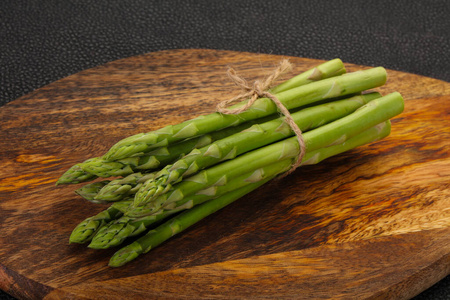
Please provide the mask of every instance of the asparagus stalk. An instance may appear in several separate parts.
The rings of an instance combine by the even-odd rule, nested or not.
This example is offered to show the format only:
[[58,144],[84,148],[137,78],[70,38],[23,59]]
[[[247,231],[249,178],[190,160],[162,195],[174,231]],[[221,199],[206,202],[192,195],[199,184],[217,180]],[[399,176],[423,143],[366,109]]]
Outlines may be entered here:
[[341,143],[322,148],[306,153],[302,160],[301,166],[317,164],[324,160],[328,158],[342,153],[363,145],[371,143],[377,141],[386,137],[390,134],[391,128],[391,123],[389,119],[364,131]]
[[[126,216],[126,215],[102,227],[93,238],[89,246],[90,248],[101,249],[105,249],[120,244],[128,237],[137,235],[145,231],[156,222],[185,209],[189,209],[197,205],[218,197],[231,191],[249,185],[258,185],[262,181],[266,182],[279,174],[288,170],[292,163],[292,159],[288,159],[230,179],[229,181],[224,180],[196,193],[164,207],[158,212],[137,219]],[[140,214],[145,215],[146,211],[141,211]]]
[[[180,182],[164,193],[155,198],[145,204],[150,211],[156,211],[168,203],[174,202],[207,187],[220,180],[225,174],[229,178],[243,174],[281,160],[298,156],[299,150],[299,146],[296,137],[291,137],[270,145],[252,151],[204,170]],[[349,115],[303,134],[307,152],[337,144],[341,144],[348,139],[375,125],[391,118],[400,113],[403,109],[403,99],[399,93],[394,93],[371,101]],[[134,217],[140,216],[135,209],[130,209],[127,214]],[[141,192],[144,186],[142,186],[136,194],[134,204],[138,196]]]
[[98,176],[91,174],[87,172],[82,169],[82,164],[84,163],[80,163],[74,165],[70,168],[57,180],[56,185],[67,184],[75,184],[84,182],[96,179]]
[[[156,147],[167,145],[180,140],[214,131],[231,126],[235,126],[244,122],[257,118],[267,116],[276,112],[278,107],[268,98],[262,98],[257,100],[251,108],[244,112],[237,115],[224,115],[220,113],[214,113],[194,119],[175,125],[170,125],[159,130],[147,133],[143,133],[132,136],[116,143],[103,157],[107,160],[115,160],[133,155],[134,153],[147,152]],[[367,70],[320,80],[281,92],[276,94],[277,98],[289,109],[305,105],[328,98],[351,94],[379,86],[385,83],[386,79],[386,73],[384,69],[380,67]],[[234,105],[234,107],[241,107],[244,103]]]
[[[182,180],[183,176],[189,176],[205,168],[225,160],[232,159],[241,154],[285,138],[294,134],[290,127],[284,121],[283,117],[260,124],[254,125],[248,129],[217,141],[209,145],[199,149],[195,149],[172,165],[167,166],[156,174],[154,179],[146,181],[138,192],[135,198],[135,206],[143,205],[163,193],[170,189],[172,184]],[[348,99],[332,102],[303,109],[291,115],[294,121],[303,132],[313,129],[343,117],[353,112],[368,102],[381,96],[378,92],[369,94],[355,96]],[[101,199],[98,195],[96,199]],[[103,189],[106,193],[107,188]]]
[[274,87],[269,91],[272,93],[278,93],[313,82],[332,77],[341,75],[346,73],[345,67],[340,59],[333,59],[319,65],[312,69],[306,71]]

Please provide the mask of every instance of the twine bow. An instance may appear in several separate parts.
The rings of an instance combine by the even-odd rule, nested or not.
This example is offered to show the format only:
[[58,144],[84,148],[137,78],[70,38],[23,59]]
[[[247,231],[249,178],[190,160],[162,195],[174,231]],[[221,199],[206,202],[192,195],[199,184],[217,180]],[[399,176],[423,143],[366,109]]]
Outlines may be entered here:
[[[238,75],[234,69],[230,67],[227,71],[227,74],[232,81],[243,91],[237,96],[219,103],[216,108],[217,111],[224,114],[239,114],[249,109],[258,98],[267,98],[272,100],[276,105],[279,110],[285,117],[284,121],[285,121],[296,135],[299,145],[299,154],[295,163],[290,167],[292,168],[283,175],[286,176],[294,171],[300,165],[306,149],[306,146],[300,129],[293,119],[289,111],[275,95],[269,92],[270,89],[280,76],[292,69],[291,63],[287,60],[282,60],[277,68],[262,82],[258,80],[256,80],[251,87],[244,78]],[[228,105],[234,102],[249,99],[247,103],[240,107],[233,109],[226,108]]]

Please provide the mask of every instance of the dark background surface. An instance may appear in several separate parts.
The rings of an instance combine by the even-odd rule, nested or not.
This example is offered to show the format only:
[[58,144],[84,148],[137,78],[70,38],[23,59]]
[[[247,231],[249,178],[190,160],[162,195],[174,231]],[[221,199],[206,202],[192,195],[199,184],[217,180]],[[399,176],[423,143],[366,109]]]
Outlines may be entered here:
[[[383,66],[387,68],[431,77],[450,82],[450,0],[424,1],[259,1],[254,0],[202,1],[25,1],[1,0],[0,5],[0,106],[47,84],[80,71],[118,59],[161,50],[187,48],[201,48],[242,51],[323,59],[341,58],[345,62],[373,66]],[[416,299],[450,299],[450,275],[420,295]],[[0,291],[0,299],[11,299],[8,295]]]

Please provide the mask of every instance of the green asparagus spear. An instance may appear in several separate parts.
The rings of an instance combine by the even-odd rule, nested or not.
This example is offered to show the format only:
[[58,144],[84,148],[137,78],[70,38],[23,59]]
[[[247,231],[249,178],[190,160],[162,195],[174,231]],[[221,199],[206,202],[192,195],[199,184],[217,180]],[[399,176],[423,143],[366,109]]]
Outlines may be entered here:
[[[250,185],[245,187],[225,194],[218,198],[211,200],[185,211],[164,223],[155,229],[148,231],[148,233],[130,244],[117,251],[111,258],[109,262],[109,266],[114,267],[119,267],[135,259],[141,254],[146,253],[153,249],[168,239],[212,214],[253,190]],[[303,164],[314,164],[319,162],[324,159],[365,144],[384,138],[390,133],[390,122],[386,121],[371,128],[355,136],[341,144],[319,149],[311,152],[304,157]]]
[[56,185],[67,184],[74,184],[88,181],[93,180],[97,178],[97,176],[93,174],[91,174],[85,171],[81,168],[82,163],[79,163],[74,165],[70,168],[57,180]]
[[[229,178],[233,177],[281,160],[298,156],[299,150],[298,142],[296,137],[292,137],[247,153],[204,170],[194,175],[187,178],[145,204],[150,210],[157,211],[164,205],[181,199],[220,180],[225,174]],[[403,110],[403,99],[399,93],[394,93],[371,101],[349,115],[303,134],[307,152],[341,143],[365,130],[393,117],[398,114]],[[135,210],[131,209],[127,213],[129,216],[138,217]],[[134,204],[138,196],[143,191],[143,185],[136,194]]]
[[[270,115],[278,111],[276,106],[269,98],[261,98],[256,101],[249,110],[237,115],[224,115],[220,113],[214,113],[194,119],[175,125],[171,125],[155,131],[147,133],[141,133],[127,138],[115,144],[111,148],[104,156],[104,160],[115,160],[131,156],[136,153],[147,152],[156,147],[165,146],[174,142],[215,131],[228,127],[237,125],[250,120]],[[375,68],[371,70],[361,71],[363,74],[354,74],[349,76],[343,75],[317,81],[281,92],[276,94],[279,100],[289,109],[305,105],[327,98],[331,98],[346,94],[350,94],[382,85],[386,80],[386,73],[384,69],[380,68]],[[245,103],[241,103],[232,107],[240,107]],[[340,64],[338,69],[341,69]]]
[[[195,149],[172,165],[167,166],[156,174],[154,178],[145,182],[136,195],[135,200],[135,206],[144,205],[156,197],[169,190],[173,184],[179,182],[184,176],[188,176],[194,174],[200,170],[225,160],[232,159],[241,154],[285,138],[294,134],[290,127],[284,122],[284,118],[280,118],[260,124],[254,125],[248,129],[215,142],[199,149]],[[301,110],[291,115],[294,121],[303,132],[316,128],[345,116],[353,112],[368,102],[381,96],[379,93],[370,93],[372,94],[360,95],[342,100],[311,107]],[[98,195],[96,199],[101,200]]]
[[270,92],[275,94],[289,90],[293,88],[324,79],[333,77],[341,75],[346,73],[345,67],[340,59],[333,59],[321,64],[294,77],[272,88],[271,88]]
[[[377,141],[386,137],[390,134],[391,128],[391,124],[390,120],[386,120],[356,135],[340,144],[337,144],[322,148],[306,153],[302,160],[301,166],[317,164],[324,160],[328,158],[342,153],[360,146],[373,142]],[[124,209],[124,214],[126,211]]]

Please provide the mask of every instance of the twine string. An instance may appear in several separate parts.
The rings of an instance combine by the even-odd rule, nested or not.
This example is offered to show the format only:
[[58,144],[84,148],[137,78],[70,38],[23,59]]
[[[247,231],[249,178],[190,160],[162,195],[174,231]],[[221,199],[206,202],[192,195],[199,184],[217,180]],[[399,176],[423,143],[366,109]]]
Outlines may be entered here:
[[[289,175],[300,165],[306,150],[306,146],[300,129],[293,119],[289,111],[275,95],[269,92],[270,89],[280,76],[292,69],[291,63],[287,60],[282,60],[279,65],[264,81],[256,80],[251,87],[243,77],[239,76],[233,68],[228,68],[227,73],[228,77],[243,91],[240,94],[230,99],[222,101],[217,105],[216,110],[221,113],[226,114],[239,114],[249,109],[258,98],[267,98],[273,101],[279,110],[284,116],[284,120],[296,135],[299,145],[299,154],[296,161],[292,165],[290,169],[282,177]],[[239,101],[245,100],[249,99],[243,106],[233,109],[227,108],[230,104]]]

